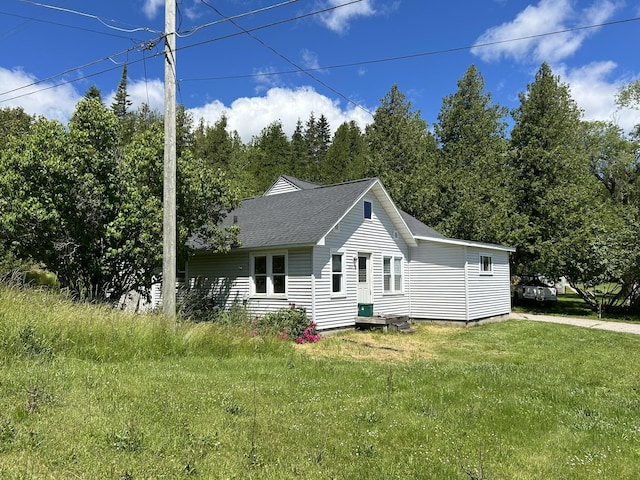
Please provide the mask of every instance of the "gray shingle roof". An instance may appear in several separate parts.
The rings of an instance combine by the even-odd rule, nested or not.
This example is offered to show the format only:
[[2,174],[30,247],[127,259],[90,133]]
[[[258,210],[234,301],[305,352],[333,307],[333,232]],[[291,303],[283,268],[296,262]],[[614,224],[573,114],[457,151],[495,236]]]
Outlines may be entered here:
[[[243,200],[241,207],[229,213],[221,226],[239,225],[240,229],[239,239],[243,248],[250,249],[292,245],[309,245],[317,243],[340,219],[353,204],[375,183],[378,179],[365,179],[329,186],[318,186],[306,190],[252,198]],[[197,239],[193,239],[189,242],[191,247],[198,249],[206,249],[206,245]]]
[[285,175],[281,175],[282,179],[283,178],[295,186],[302,190],[314,189],[320,187],[321,185],[310,182],[293,177]]
[[414,236],[430,237],[435,238],[448,238],[409,214],[405,212],[400,210],[400,214]]
[[[365,179],[326,186],[322,186],[290,177],[284,177],[289,181],[294,181],[301,190],[293,192],[256,197],[243,200],[240,208],[230,211],[220,227],[235,225],[240,227],[239,239],[241,243],[241,248],[250,249],[300,245],[314,245],[323,238],[337,223],[342,217],[378,180],[374,178]],[[398,210],[412,235],[446,239],[447,238],[409,214]],[[190,246],[198,250],[206,250],[208,245],[198,238],[192,238],[189,242]]]

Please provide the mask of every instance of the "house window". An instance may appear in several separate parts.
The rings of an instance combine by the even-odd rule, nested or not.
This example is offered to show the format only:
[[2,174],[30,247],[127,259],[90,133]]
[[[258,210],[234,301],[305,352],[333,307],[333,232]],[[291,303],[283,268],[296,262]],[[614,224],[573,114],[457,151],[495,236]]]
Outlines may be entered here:
[[267,294],[267,256],[255,256],[254,259],[254,277],[255,293],[260,294]]
[[480,255],[480,273],[483,274],[492,274],[492,257],[487,255]]
[[394,281],[394,291],[398,292],[402,291],[402,258],[395,257],[393,261],[394,269],[393,273]]
[[370,201],[364,201],[364,209],[363,214],[365,219],[371,219],[372,217],[372,205]]
[[402,257],[383,257],[383,289],[385,293],[402,293]]
[[287,254],[279,253],[277,254],[253,255],[251,264],[252,268],[253,293],[259,295],[286,295],[287,261]]
[[343,293],[344,283],[343,281],[344,277],[344,253],[333,253],[331,256],[332,282],[332,293],[336,294]]

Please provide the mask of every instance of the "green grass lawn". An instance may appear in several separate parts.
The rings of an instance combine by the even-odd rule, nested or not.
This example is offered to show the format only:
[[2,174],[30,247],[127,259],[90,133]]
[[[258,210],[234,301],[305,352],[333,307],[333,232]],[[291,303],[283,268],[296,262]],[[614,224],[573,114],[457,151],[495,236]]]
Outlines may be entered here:
[[[559,294],[557,302],[544,305],[534,302],[530,302],[513,307],[513,311],[525,313],[531,313],[555,315],[594,319],[599,319],[598,314],[589,308],[587,304],[576,294],[567,290],[566,294]],[[605,311],[602,316],[602,320],[640,322],[640,317],[628,314],[612,314]]]
[[297,345],[273,338],[250,337],[244,330],[204,325],[172,325],[155,316],[136,316],[90,306],[75,306],[55,296],[0,287],[0,478],[139,479],[145,478],[268,479],[482,479],[632,479],[640,477],[640,336],[526,321],[511,321],[465,329],[420,324],[415,335],[351,332],[329,336],[314,344]]

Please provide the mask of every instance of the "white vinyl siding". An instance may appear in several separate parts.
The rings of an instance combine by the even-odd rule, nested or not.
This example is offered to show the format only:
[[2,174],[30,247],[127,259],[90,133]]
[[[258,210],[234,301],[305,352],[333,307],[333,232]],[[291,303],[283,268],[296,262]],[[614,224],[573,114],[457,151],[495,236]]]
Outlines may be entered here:
[[420,242],[418,247],[412,249],[410,265],[410,276],[411,316],[419,319],[452,320],[466,321],[465,266],[464,247],[460,246],[429,242]]
[[[468,298],[469,320],[473,320],[507,314],[511,312],[509,256],[507,252],[495,251],[486,251],[476,248],[468,248],[467,254],[468,270]],[[492,269],[491,275],[481,271],[481,265],[478,261],[479,256],[490,256]]]
[[[415,318],[441,320],[470,321],[508,314],[510,310],[510,281],[508,252],[445,244],[434,242],[420,241],[418,248],[412,248],[410,266],[410,276],[411,316]],[[492,271],[488,274],[481,272],[481,264],[479,260],[483,256],[490,256]]]
[[[317,320],[320,328],[333,328],[353,325],[357,314],[358,254],[370,255],[370,263],[373,308],[374,314],[409,315],[409,296],[404,293],[406,280],[402,274],[392,279],[393,285],[400,284],[397,295],[385,295],[383,287],[383,257],[406,259],[409,253],[408,247],[402,238],[394,238],[393,233],[397,228],[374,194],[369,193],[349,211],[340,223],[340,230],[331,232],[327,235],[324,247],[315,247],[316,253],[315,257],[318,270],[316,280],[317,302]],[[339,249],[344,253],[344,268],[345,298],[330,298],[331,287],[330,252]],[[371,219],[363,219],[364,201],[371,202]]]
[[291,302],[297,306],[306,308],[310,319],[312,315],[311,260],[312,248],[301,248],[287,250],[287,294],[272,297],[266,296],[251,297],[250,293],[252,284],[250,262],[251,256],[249,252],[244,251],[233,251],[227,254],[199,254],[193,257],[189,261],[187,274],[192,285],[198,277],[205,280],[221,305],[228,309],[235,303],[245,303],[253,315],[259,315],[282,308],[287,308]]

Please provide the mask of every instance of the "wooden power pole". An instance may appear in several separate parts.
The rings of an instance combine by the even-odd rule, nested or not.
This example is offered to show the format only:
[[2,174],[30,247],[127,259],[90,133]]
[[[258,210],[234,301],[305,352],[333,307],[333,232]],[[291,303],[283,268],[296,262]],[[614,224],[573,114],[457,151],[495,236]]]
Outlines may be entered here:
[[175,0],[165,0],[165,76],[164,119],[164,165],[163,208],[163,256],[162,297],[163,311],[166,316],[172,317],[176,315],[177,231],[176,208],[176,69],[176,52],[175,48],[176,40],[175,23],[176,9]]

